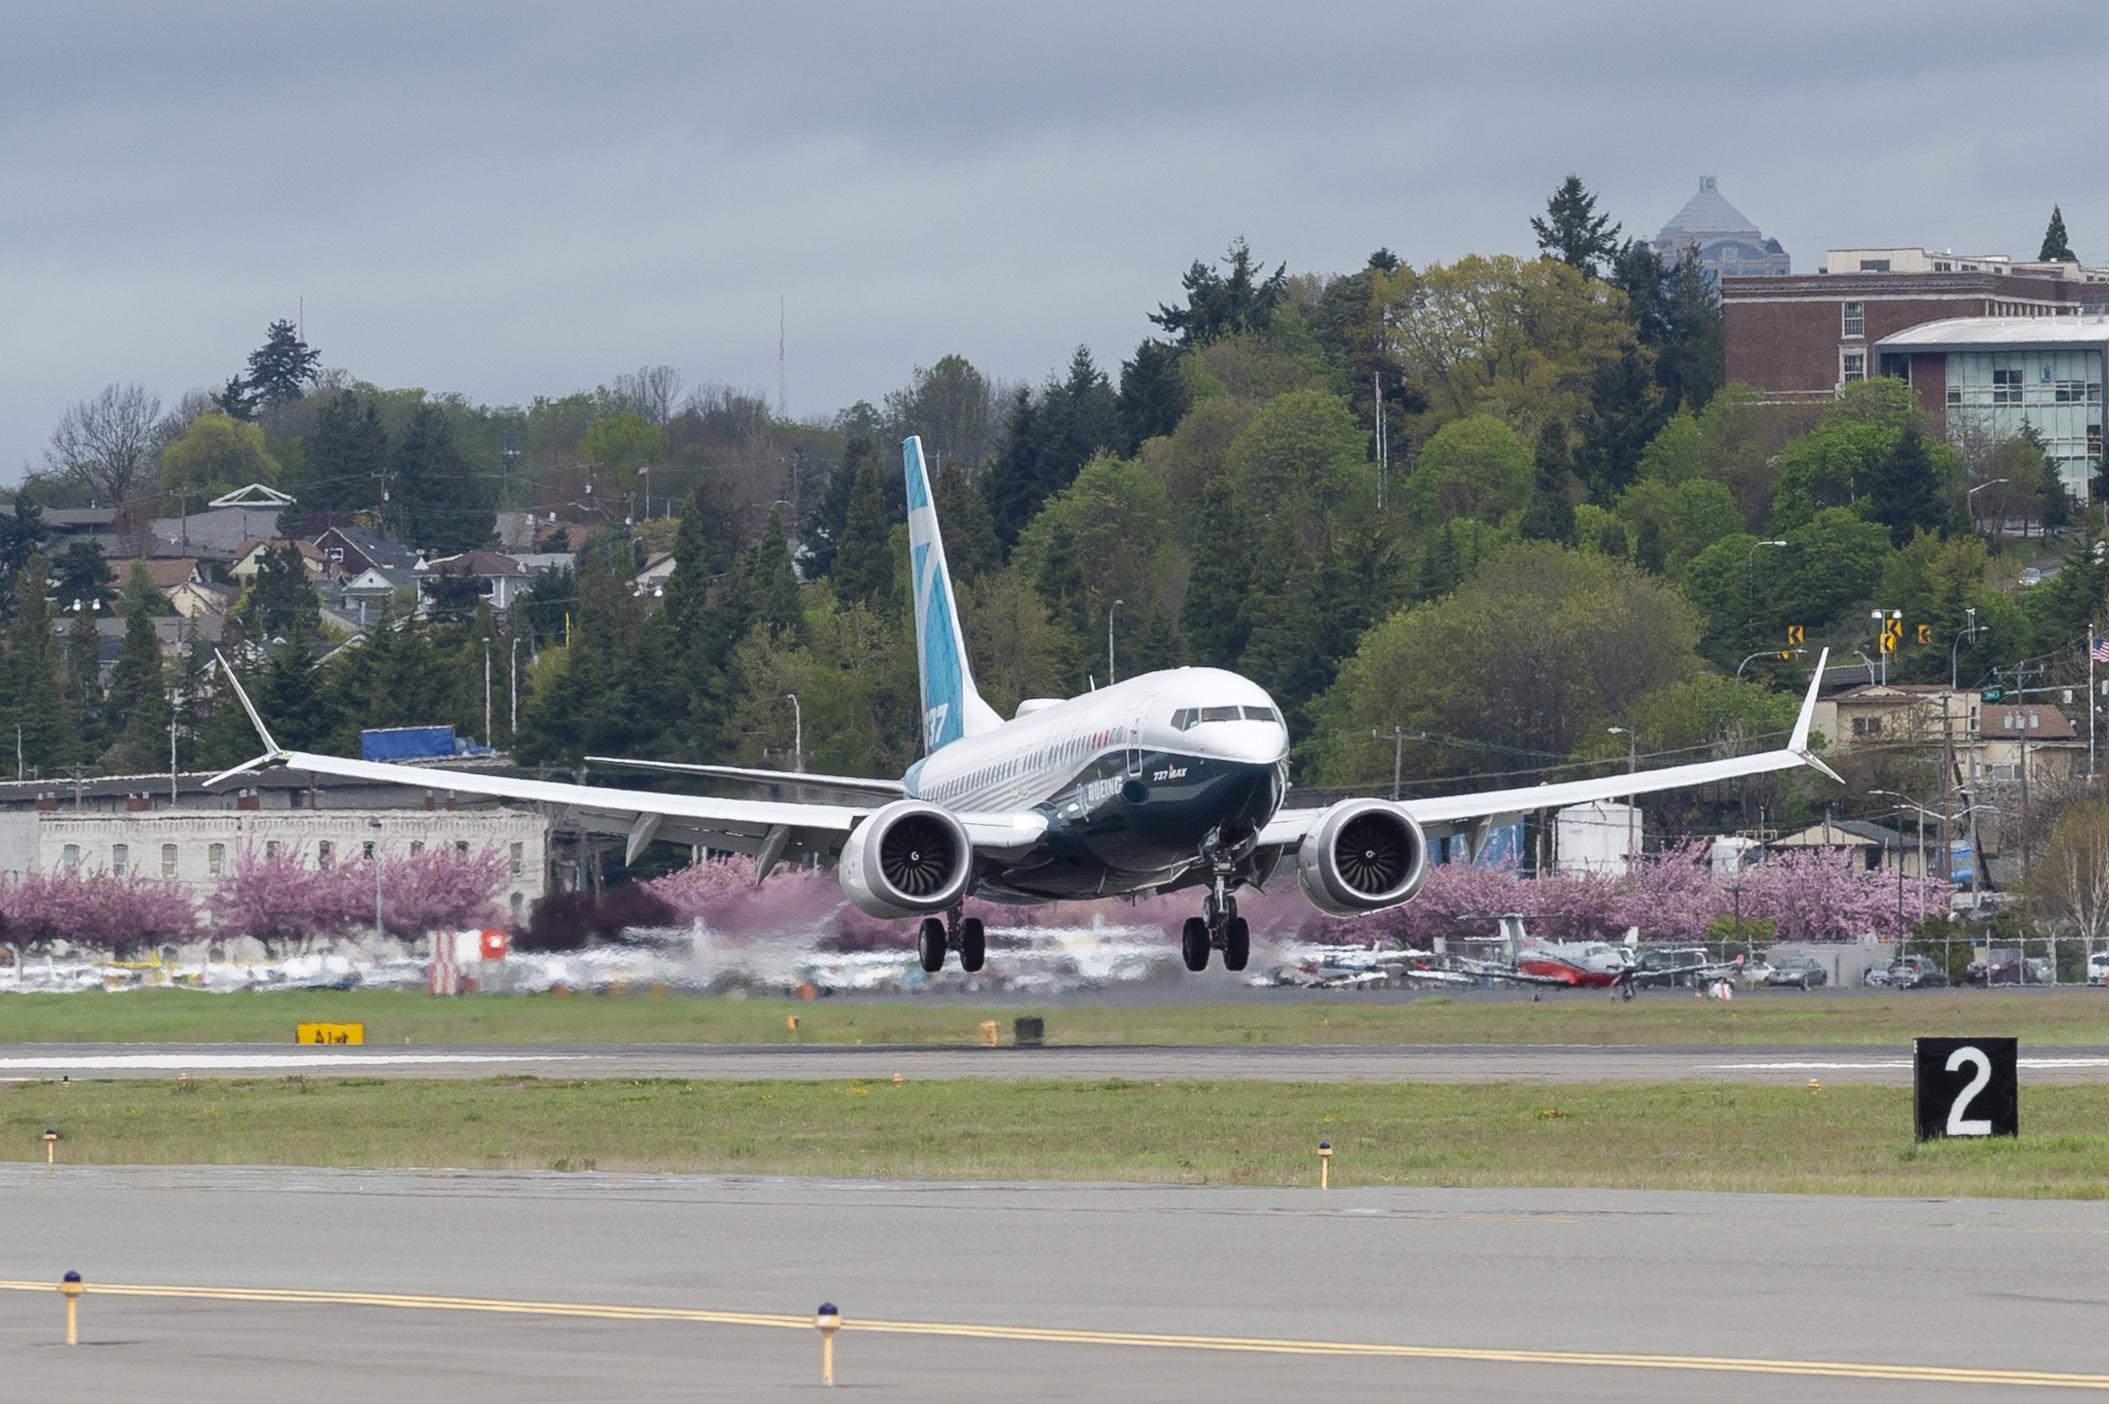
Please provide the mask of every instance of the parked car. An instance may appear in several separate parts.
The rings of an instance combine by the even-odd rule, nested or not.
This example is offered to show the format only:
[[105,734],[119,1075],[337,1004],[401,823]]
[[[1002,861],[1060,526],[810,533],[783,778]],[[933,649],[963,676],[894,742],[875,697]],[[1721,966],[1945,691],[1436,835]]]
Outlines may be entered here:
[[1893,962],[1885,972],[1889,986],[1899,989],[1946,988],[1950,983],[1945,971],[1924,956],[1904,956]]
[[2020,574],[2020,584],[2025,587],[2032,587],[2042,582],[2043,574],[2039,568],[2031,566],[2023,569]]
[[1893,966],[1871,965],[1862,972],[1862,983],[1866,988],[1887,988],[1893,985],[1892,972]]
[[1827,983],[1829,974],[1820,963],[1810,956],[1792,956],[1775,963],[1771,972],[1766,978],[1767,985],[1778,987],[1796,987],[1805,991]]
[[1988,951],[1986,960],[1972,961],[1966,969],[1966,981],[1978,985],[2023,984],[2054,984],[2054,969],[2050,961],[2041,957],[2023,958],[2020,952],[2011,948],[1995,948]]
[[2085,980],[2088,985],[2109,985],[2109,951],[2091,953],[2087,959]]
[[1702,981],[1702,972],[1716,964],[1705,947],[1653,948],[1642,952],[1638,966],[1640,974],[1651,984],[1677,986],[1695,986]]

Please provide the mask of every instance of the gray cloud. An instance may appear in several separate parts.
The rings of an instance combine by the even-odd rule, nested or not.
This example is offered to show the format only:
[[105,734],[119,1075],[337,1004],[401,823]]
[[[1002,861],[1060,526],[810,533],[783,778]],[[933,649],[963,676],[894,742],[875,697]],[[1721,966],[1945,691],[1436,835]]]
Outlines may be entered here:
[[2052,200],[2062,201],[2082,255],[2109,263],[2109,197],[2096,195],[2091,143],[2044,139],[2077,116],[2045,98],[2100,68],[2109,38],[2093,5],[2047,6],[2031,25],[1986,29],[1962,9],[1783,4],[1721,17],[1693,6],[1101,5],[991,6],[419,6],[53,6],[9,19],[0,70],[0,464],[34,461],[63,405],[113,379],[142,379],[167,397],[223,380],[297,298],[325,361],[382,383],[452,388],[495,403],[568,392],[649,360],[678,364],[691,381],[774,387],[777,295],[789,305],[791,410],[808,415],[881,394],[950,350],[1010,379],[1040,379],[1084,341],[1108,361],[1128,352],[1186,264],[1240,235],[1293,269],[1351,270],[1379,243],[1417,261],[1530,246],[1526,219],[1568,169],[1579,171],[1631,233],[1653,232],[1706,173],[1810,269],[1830,243],[1897,241],[2032,253]]

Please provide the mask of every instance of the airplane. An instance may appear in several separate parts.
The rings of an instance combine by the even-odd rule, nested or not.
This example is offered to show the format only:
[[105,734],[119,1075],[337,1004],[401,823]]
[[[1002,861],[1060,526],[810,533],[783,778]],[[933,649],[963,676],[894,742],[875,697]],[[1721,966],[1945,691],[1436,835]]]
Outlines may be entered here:
[[1289,734],[1281,712],[1261,685],[1222,668],[1185,667],[1142,674],[1065,699],[1027,699],[1005,720],[976,691],[919,436],[903,442],[924,753],[898,780],[598,757],[588,759],[725,780],[762,780],[845,792],[861,802],[838,803],[696,796],[508,777],[324,755],[279,747],[237,679],[233,689],[265,746],[263,755],[212,778],[213,786],[270,765],[326,777],[386,783],[538,806],[587,832],[624,838],[627,863],[659,837],[756,857],[758,882],[784,859],[833,861],[845,897],[868,916],[917,920],[921,968],[935,974],[955,952],[962,971],[979,971],[987,955],[984,922],[962,911],[968,895],[1014,905],[1199,889],[1200,911],[1181,926],[1182,960],[1198,973],[1218,951],[1227,970],[1247,967],[1251,934],[1235,894],[1264,886],[1284,865],[1317,910],[1345,918],[1407,903],[1427,879],[1431,838],[1462,834],[1475,855],[1492,829],[1524,813],[1810,766],[1837,779],[1808,749],[1809,730],[1828,652],[1821,656],[1787,744],[1781,749],[1624,775],[1410,800],[1350,798],[1323,807],[1289,808]]

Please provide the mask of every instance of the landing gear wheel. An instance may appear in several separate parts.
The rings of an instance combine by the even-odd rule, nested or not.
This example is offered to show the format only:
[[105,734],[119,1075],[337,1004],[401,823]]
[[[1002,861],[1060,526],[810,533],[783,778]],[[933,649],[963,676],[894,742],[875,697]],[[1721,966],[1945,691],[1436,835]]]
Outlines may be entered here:
[[969,974],[978,972],[983,968],[986,952],[984,922],[977,918],[964,918],[959,925],[958,949],[960,969]]
[[1186,968],[1191,972],[1205,971],[1208,962],[1210,947],[1210,933],[1208,924],[1203,918],[1196,917],[1185,920],[1182,931],[1182,954]]
[[1243,971],[1247,966],[1250,950],[1250,932],[1249,923],[1245,918],[1233,916],[1227,923],[1223,948],[1223,963],[1225,969],[1234,972]]
[[919,933],[919,953],[921,968],[927,973],[937,973],[943,968],[947,945],[945,924],[939,918],[932,917],[922,920]]

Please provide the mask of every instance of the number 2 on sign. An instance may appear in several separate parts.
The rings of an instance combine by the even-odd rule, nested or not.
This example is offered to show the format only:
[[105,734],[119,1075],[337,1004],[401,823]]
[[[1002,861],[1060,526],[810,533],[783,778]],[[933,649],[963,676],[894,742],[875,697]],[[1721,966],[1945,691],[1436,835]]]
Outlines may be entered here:
[[1947,1134],[1953,1136],[1989,1136],[1992,1132],[1992,1125],[1989,1119],[1965,1117],[1965,1112],[1990,1080],[1992,1073],[1990,1061],[1982,1050],[1967,1046],[1953,1050],[1946,1063],[1946,1072],[1957,1072],[1966,1064],[1975,1066],[1975,1076],[1961,1092],[1951,1107],[1946,1127]]

